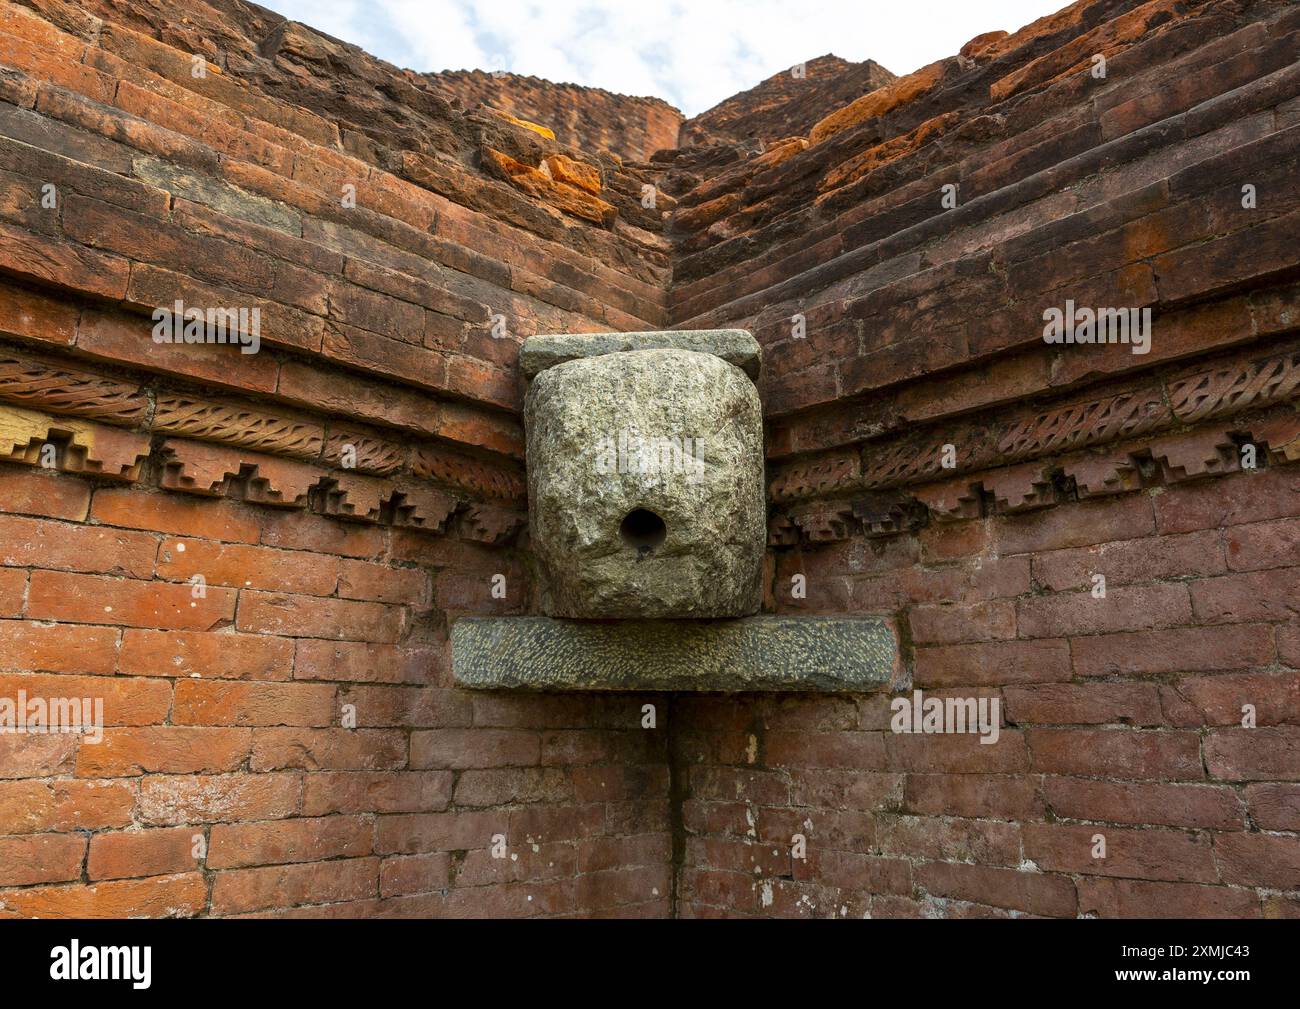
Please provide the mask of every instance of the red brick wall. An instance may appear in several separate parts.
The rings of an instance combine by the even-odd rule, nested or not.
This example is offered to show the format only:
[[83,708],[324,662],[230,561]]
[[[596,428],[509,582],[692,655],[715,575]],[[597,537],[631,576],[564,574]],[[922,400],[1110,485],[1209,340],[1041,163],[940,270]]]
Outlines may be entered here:
[[[811,129],[808,146],[701,170],[702,152],[680,153],[672,318],[681,327],[741,325],[763,342],[772,547],[769,608],[788,613],[891,613],[903,629],[910,670],[887,696],[684,700],[673,744],[685,797],[677,911],[686,916],[1300,916],[1300,592],[1300,417],[1297,413],[1296,211],[1297,15],[1293,4],[1079,2],[1013,35],[978,39],[956,56],[901,79]],[[1065,303],[1149,309],[1154,319],[1150,351],[1045,343],[1042,311]],[[998,699],[1003,727],[994,745],[972,735],[893,732],[891,702],[923,696]],[[1106,76],[1093,77],[1094,55],[1106,56]],[[792,593],[794,576],[806,577],[806,599]],[[1243,705],[1254,705],[1255,727],[1243,727]],[[1243,185],[1266,196],[1245,207]]]
[[[188,35],[152,8],[39,1],[0,8],[0,698],[104,698],[104,741],[68,734],[0,734],[0,915],[667,915],[671,884],[665,731],[641,729],[640,701],[475,695],[452,689],[446,645],[449,622],[466,613],[523,612],[531,594],[519,535],[525,516],[516,345],[533,331],[651,328],[663,318],[667,247],[645,229],[630,239],[472,167],[481,144],[535,165],[548,150],[530,131],[461,114],[362,54],[340,50],[339,78],[383,75],[400,99],[369,107],[365,87],[347,88],[287,69],[310,48],[306,29],[287,31],[274,61],[259,53],[256,10],[194,7]],[[257,307],[262,313],[261,350],[153,342],[150,313],[180,297],[188,304]],[[274,94],[277,74],[296,81],[291,101]],[[546,190],[580,208],[583,193]]]
[[[695,731],[678,735],[687,770],[686,859],[680,882],[681,913],[825,916],[1297,916],[1300,878],[1300,640],[1296,623],[1300,558],[1300,473],[1277,468],[1127,497],[1119,502],[1067,504],[1037,515],[990,517],[926,529],[915,537],[790,551],[778,562],[776,584],[788,586],[791,572],[807,575],[807,600],[778,599],[782,611],[803,613],[898,612],[910,627],[914,670],[910,686],[933,696],[998,697],[1003,717],[999,740],[986,746],[976,736],[895,734],[887,698],[689,701],[681,715]],[[791,837],[806,835],[808,859],[791,858]],[[1242,728],[1242,704],[1255,705],[1257,728]],[[1096,833],[1106,836],[1106,858],[1091,858]],[[1106,576],[1106,597],[1091,593],[1096,572]]]
[[[667,779],[662,732],[641,730],[639,703],[474,695],[450,688],[442,631],[449,611],[489,611],[491,576],[504,571],[512,588],[498,609],[516,609],[524,590],[517,557],[481,546],[385,529],[342,526],[334,520],[21,471],[0,470],[0,696],[104,697],[106,729],[98,745],[74,735],[0,735],[0,913],[15,916],[296,913],[334,915],[665,914],[669,897]],[[505,857],[491,857],[496,834],[508,839]],[[197,600],[190,578],[200,572],[207,581]]]
[[[776,151],[685,150],[656,168],[605,165],[599,196],[542,171],[557,151],[529,130],[459,112],[407,74],[257,9],[194,6],[183,31],[145,4],[0,3],[0,696],[104,696],[106,739],[0,734],[0,913],[14,915],[509,915],[1298,914],[1296,528],[1300,515],[1294,136],[1300,90],[1295,9],[1272,0],[1090,1],[917,73]],[[903,629],[908,671],[894,691],[998,698],[1000,741],[892,733],[889,696],[660,698],[657,729],[641,729],[641,697],[472,695],[450,685],[446,631],[462,615],[530,610],[516,344],[532,332],[746,325],[764,342],[772,541],[768,610],[892,614]],[[1153,308],[1151,355],[1045,346],[1038,312],[1066,299]],[[262,351],[153,343],[149,316],[177,298],[262,309]],[[661,177],[669,197],[654,215],[639,207],[640,186]],[[1099,50],[1111,69],[1100,83],[1086,71]],[[1259,205],[1243,213],[1242,181],[1258,186]]]

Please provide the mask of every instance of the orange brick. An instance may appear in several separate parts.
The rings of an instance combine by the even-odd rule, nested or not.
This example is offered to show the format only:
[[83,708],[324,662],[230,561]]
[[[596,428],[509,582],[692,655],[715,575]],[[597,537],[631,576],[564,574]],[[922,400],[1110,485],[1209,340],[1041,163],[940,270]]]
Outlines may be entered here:
[[85,46],[74,40],[69,44],[47,48],[45,43],[35,45],[29,39],[16,39],[7,35],[0,35],[0,63],[25,71],[35,79],[59,85],[80,93],[97,102],[106,103],[112,100],[116,81],[111,77],[79,62]]
[[133,917],[187,917],[199,914],[207,902],[207,885],[201,873],[187,873],[180,875],[87,885],[40,887],[18,890],[0,890],[0,906],[20,917],[35,918],[107,919]]
[[235,590],[217,587],[206,587],[204,598],[194,598],[191,586],[57,572],[35,571],[29,591],[29,617],[34,619],[186,630],[208,630],[234,619],[236,596]]
[[[88,309],[82,316],[77,333],[78,351],[118,364],[130,363],[150,371],[182,375],[210,385],[262,393],[275,392],[279,363],[268,354],[247,355],[231,350],[230,345],[156,344],[151,340],[151,323],[148,319],[119,313],[108,314]],[[203,531],[180,527],[168,527],[164,531],[204,535]],[[239,537],[227,536],[218,538],[234,539]]]
[[71,773],[79,743],[78,738],[73,734],[6,734],[0,734],[0,773],[7,778],[40,778]]
[[121,632],[117,628],[48,624],[4,619],[0,625],[0,669],[13,671],[100,674],[113,673],[117,643]]
[[413,568],[396,568],[381,564],[352,560],[345,560],[340,563],[339,595],[344,598],[426,607],[430,598],[430,579],[427,572]]
[[78,835],[62,834],[35,834],[13,837],[0,837],[0,885],[11,886],[79,879],[86,844],[85,838]]
[[[125,296],[130,272],[128,260],[122,257],[98,253],[78,244],[55,239],[12,226],[0,224],[0,268],[22,278],[112,300],[119,300]],[[1,45],[0,62],[6,62]]]
[[158,553],[158,578],[187,582],[194,575],[201,575],[208,584],[324,596],[333,595],[338,582],[337,562],[334,558],[309,555],[302,552],[232,544],[225,544],[202,540],[169,538],[163,541]]
[[453,775],[446,771],[390,772],[339,771],[314,773],[306,776],[303,806],[303,815],[318,816],[334,813],[378,812],[382,813],[438,811],[446,808],[450,801]]
[[91,700],[92,706],[102,699],[104,724],[109,726],[155,724],[164,721],[171,705],[171,684],[165,681],[135,678],[93,676],[0,674],[0,696],[14,698],[20,690],[24,690],[29,701],[36,698],[74,698]]
[[55,345],[70,346],[75,341],[76,326],[80,312],[76,306],[36,293],[0,285],[0,326],[5,332]]
[[0,781],[0,834],[17,834],[55,831],[92,830],[130,825],[135,796],[133,789],[126,783],[94,781],[19,781]]
[[328,728],[266,728],[255,730],[249,768],[254,771],[294,769],[317,770],[366,770],[399,769],[407,765],[407,738],[403,730]]
[[274,725],[329,726],[334,722],[336,689],[331,685],[288,683],[249,683],[234,681],[209,681],[188,679],[177,682],[172,719],[178,725]]
[[157,536],[145,533],[19,517],[0,516],[0,565],[19,567],[37,567],[78,572],[111,574],[146,579],[151,577],[158,546]]
[[217,633],[125,629],[117,668],[120,673],[147,676],[191,677],[260,680],[288,680],[293,667],[293,641],[264,635],[245,635],[225,632]]
[[238,770],[249,753],[251,734],[249,729],[170,726],[108,729],[100,743],[82,746],[78,755],[76,772],[79,777],[113,778],[155,773],[215,773]]
[[385,644],[297,639],[294,666],[294,679],[391,683],[423,683],[432,679],[433,673],[441,667],[439,650],[433,648],[405,649]]
[[235,626],[241,631],[284,635],[393,643],[401,639],[405,631],[406,622],[404,609],[383,604],[244,590],[241,595]]
[[86,518],[90,502],[90,486],[84,481],[61,474],[39,473],[0,465],[0,513],[38,515],[79,521]]
[[120,488],[103,488],[96,492],[91,513],[93,520],[109,525],[221,540],[250,543],[256,542],[258,534],[256,522],[243,507],[224,501],[207,500],[173,493],[146,494],[134,489]]
[[382,553],[385,545],[384,531],[376,528],[344,523],[303,512],[274,512],[267,510],[259,516],[262,526],[261,541],[264,545],[356,557],[374,557]]
[[141,780],[137,812],[140,822],[151,825],[172,825],[244,820],[264,820],[292,816],[298,812],[302,784],[299,774],[265,774],[255,775],[229,774],[216,776],[182,775],[149,776]]
[[28,573],[24,570],[9,568],[0,568],[0,617],[20,617],[23,612],[28,579]]
[[86,874],[90,880],[134,878],[185,872],[199,867],[194,852],[196,843],[195,836],[202,838],[202,832],[190,827],[170,828],[100,834],[91,838]]
[[332,902],[378,896],[378,860],[374,857],[331,861],[327,872],[317,865],[309,864],[223,871],[217,874],[213,887],[212,908],[214,914],[231,914],[268,908]]

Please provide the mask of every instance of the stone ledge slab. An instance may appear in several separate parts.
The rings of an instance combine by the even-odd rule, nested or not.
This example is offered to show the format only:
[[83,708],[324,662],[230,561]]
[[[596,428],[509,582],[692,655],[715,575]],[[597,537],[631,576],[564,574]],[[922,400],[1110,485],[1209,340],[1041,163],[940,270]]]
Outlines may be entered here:
[[900,664],[897,631],[887,619],[764,615],[727,620],[583,621],[533,617],[461,618],[451,629],[454,683],[466,688],[547,691],[645,691],[716,692],[788,691],[862,693],[889,687]]
[[670,349],[700,352],[719,357],[744,371],[753,381],[757,382],[761,367],[761,347],[749,331],[736,329],[717,330],[688,330],[615,333],[542,334],[527,338],[520,347],[519,363],[524,376],[530,380],[544,370],[573,360],[629,351]]

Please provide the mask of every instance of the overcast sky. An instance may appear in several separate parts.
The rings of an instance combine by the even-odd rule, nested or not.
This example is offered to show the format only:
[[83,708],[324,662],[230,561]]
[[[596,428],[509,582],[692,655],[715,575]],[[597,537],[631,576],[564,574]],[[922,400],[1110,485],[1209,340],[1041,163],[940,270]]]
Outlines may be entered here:
[[1011,31],[1069,4],[1067,0],[652,0],[259,0],[264,6],[363,48],[397,65],[419,71],[472,69],[499,70],[604,88],[618,93],[659,96],[692,116],[794,64],[830,52],[853,62],[871,58],[900,76],[956,52],[973,36],[998,29]]

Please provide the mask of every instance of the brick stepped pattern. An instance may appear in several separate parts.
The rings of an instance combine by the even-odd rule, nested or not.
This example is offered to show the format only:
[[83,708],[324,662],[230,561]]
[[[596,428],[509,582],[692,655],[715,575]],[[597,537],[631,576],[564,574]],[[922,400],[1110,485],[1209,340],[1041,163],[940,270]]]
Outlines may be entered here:
[[429,85],[455,98],[468,110],[483,104],[533,122],[545,123],[563,143],[583,150],[607,150],[623,160],[646,162],[656,151],[676,148],[683,114],[660,99],[619,95],[596,88],[554,83],[529,76],[477,70],[473,71],[447,71],[422,75]]
[[[889,698],[688,702],[679,708],[673,760],[684,769],[684,858],[678,869],[678,913],[685,916],[1300,916],[1300,713],[1296,542],[1300,542],[1300,265],[1294,240],[1300,232],[1300,11],[1288,2],[1086,0],[1017,32],[979,36],[957,54],[848,103],[777,146],[697,145],[664,158],[676,253],[670,306],[675,326],[747,326],[764,346],[773,573],[767,609],[806,614],[892,613],[909,637],[912,671],[898,693],[999,700],[1003,728],[995,746],[971,736],[893,733]],[[1044,311],[1075,305],[1152,310],[1151,349],[1044,342]],[[806,837],[807,859],[791,856],[793,835]]]
[[896,76],[871,59],[856,64],[828,54],[778,72],[754,87],[730,98],[682,124],[674,147],[686,147],[711,143],[754,142],[765,145],[796,135],[803,136],[824,117],[855,100],[892,82]]

